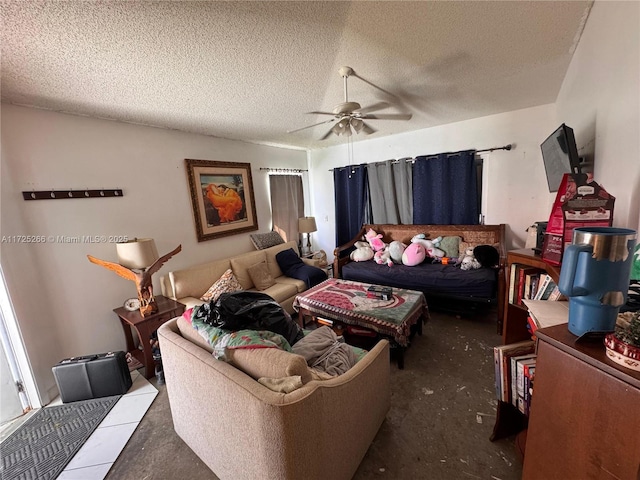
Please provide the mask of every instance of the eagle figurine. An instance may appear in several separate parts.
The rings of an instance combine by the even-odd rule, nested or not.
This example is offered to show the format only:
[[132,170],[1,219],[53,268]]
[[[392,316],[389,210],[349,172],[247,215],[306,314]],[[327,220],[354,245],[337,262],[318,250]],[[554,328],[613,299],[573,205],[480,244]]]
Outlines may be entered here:
[[134,270],[123,266],[117,263],[107,261],[96,258],[87,254],[89,261],[113,271],[124,278],[135,282],[137,288],[140,305],[140,312],[143,317],[148,316],[158,311],[158,308],[154,299],[153,293],[152,276],[155,273],[172,257],[181,251],[181,244],[176,249],[159,258],[149,267],[143,270]]

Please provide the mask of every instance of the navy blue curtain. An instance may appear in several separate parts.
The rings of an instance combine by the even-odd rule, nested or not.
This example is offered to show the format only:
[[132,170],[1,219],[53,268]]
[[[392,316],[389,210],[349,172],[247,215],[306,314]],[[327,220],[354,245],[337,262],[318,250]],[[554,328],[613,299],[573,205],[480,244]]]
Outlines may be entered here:
[[336,241],[337,246],[345,244],[357,235],[364,223],[369,223],[371,216],[371,208],[369,200],[369,192],[366,166],[363,164],[352,167],[337,168],[333,169],[335,197]]
[[416,157],[413,167],[413,224],[467,225],[478,224],[479,220],[477,176],[474,158],[475,150],[452,153],[444,153],[436,155]]

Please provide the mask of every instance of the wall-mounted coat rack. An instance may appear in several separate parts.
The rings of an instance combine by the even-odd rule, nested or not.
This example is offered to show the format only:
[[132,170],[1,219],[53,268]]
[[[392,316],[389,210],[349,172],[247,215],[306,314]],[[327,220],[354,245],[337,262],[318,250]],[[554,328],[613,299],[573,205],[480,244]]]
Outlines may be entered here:
[[122,189],[111,189],[87,190],[59,190],[37,191],[22,191],[24,201],[25,200],[44,200],[59,199],[82,198],[95,198],[118,197],[122,197],[123,193]]

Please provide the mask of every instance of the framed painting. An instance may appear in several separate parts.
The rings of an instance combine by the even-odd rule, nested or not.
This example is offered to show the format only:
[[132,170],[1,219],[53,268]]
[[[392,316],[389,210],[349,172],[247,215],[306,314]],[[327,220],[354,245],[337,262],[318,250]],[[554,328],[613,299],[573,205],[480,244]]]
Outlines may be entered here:
[[185,160],[198,241],[200,242],[220,237],[256,230],[258,226],[251,172],[251,167],[249,163],[240,163],[187,159]]

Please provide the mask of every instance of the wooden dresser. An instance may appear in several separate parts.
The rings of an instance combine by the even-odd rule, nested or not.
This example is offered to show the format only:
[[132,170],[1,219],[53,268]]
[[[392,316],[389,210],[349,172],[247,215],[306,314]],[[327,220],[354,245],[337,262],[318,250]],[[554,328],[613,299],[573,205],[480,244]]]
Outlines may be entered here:
[[577,337],[569,332],[566,324],[537,330],[536,335],[539,339],[537,364],[523,470],[523,480],[539,480],[607,479],[640,480],[640,373],[617,365],[607,358],[602,340],[576,342]]

